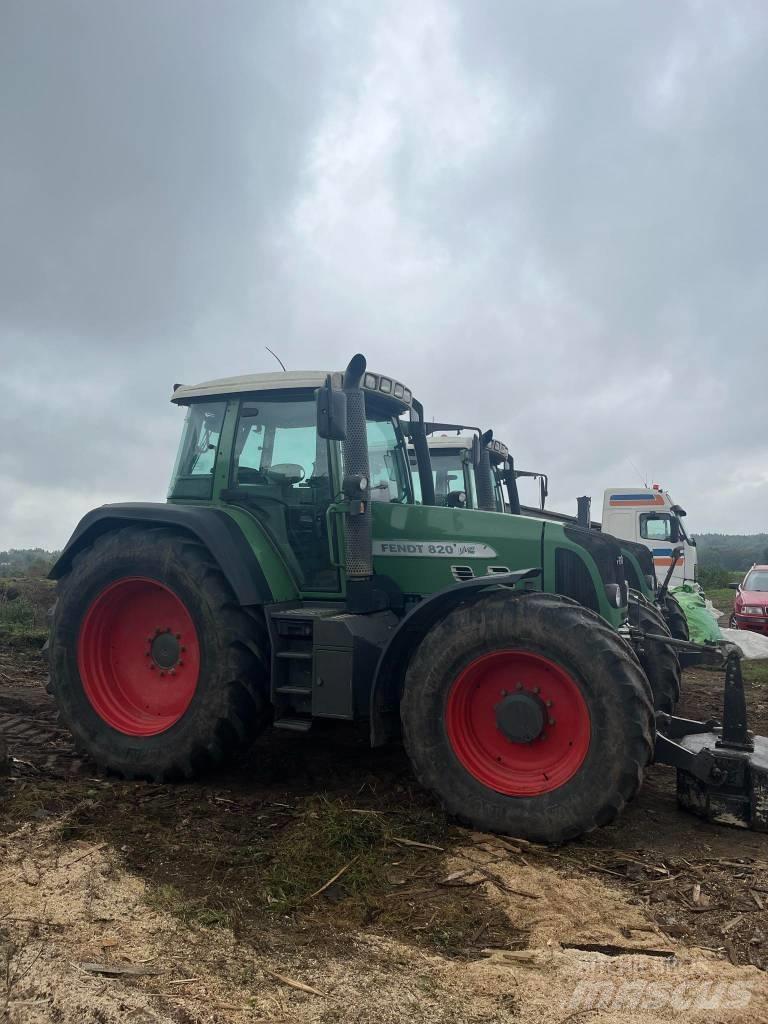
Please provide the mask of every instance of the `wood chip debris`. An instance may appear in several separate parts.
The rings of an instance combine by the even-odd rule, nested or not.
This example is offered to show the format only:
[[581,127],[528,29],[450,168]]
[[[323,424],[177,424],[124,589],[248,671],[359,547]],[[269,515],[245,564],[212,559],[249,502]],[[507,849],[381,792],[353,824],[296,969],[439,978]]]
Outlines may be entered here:
[[721,929],[721,933],[725,934],[730,931],[734,928],[745,919],[745,914],[741,913],[724,924]]
[[444,848],[436,845],[414,841],[403,837],[391,836],[390,839],[397,844],[403,846],[423,849],[432,850],[439,852],[445,852]]
[[164,971],[156,969],[125,964],[103,964],[97,963],[83,962],[77,965],[80,969],[89,973],[111,976],[156,976],[163,975]]
[[463,886],[474,886],[483,883],[485,880],[481,874],[473,868],[453,872],[444,878],[438,881],[437,885],[458,887]]
[[324,998],[326,994],[315,988],[295,979],[289,977],[265,967],[261,967],[264,972],[289,987],[320,997]]

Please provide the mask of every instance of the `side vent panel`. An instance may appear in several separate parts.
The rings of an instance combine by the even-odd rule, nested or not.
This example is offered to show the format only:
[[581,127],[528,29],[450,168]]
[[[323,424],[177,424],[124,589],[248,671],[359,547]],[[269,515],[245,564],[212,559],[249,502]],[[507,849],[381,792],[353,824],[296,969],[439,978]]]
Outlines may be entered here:
[[555,586],[557,593],[570,597],[587,607],[595,611],[599,611],[597,595],[592,577],[585,563],[577,553],[569,549],[557,548],[555,554]]
[[450,566],[452,577],[458,582],[468,581],[474,578],[474,571],[470,566],[462,565]]

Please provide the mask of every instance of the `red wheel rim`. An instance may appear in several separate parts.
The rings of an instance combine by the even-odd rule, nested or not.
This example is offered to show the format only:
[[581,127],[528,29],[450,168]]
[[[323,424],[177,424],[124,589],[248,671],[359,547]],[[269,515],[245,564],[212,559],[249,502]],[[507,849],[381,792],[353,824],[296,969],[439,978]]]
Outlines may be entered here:
[[200,652],[196,629],[185,605],[175,593],[154,579],[133,577],[119,580],[102,591],[91,604],[81,625],[78,642],[78,668],[85,693],[95,712],[112,728],[127,735],[150,736],[164,732],[177,722],[189,708],[197,686],[200,663]]
[[[524,650],[503,650],[483,655],[472,661],[456,678],[448,695],[445,717],[446,732],[456,757],[473,777],[489,788],[508,796],[534,796],[553,791],[567,782],[580,769],[590,744],[591,726],[587,704],[575,679],[559,665],[540,655]],[[543,725],[540,735],[530,742],[512,741],[499,727],[497,715],[502,702],[526,693],[529,700],[541,709]]]

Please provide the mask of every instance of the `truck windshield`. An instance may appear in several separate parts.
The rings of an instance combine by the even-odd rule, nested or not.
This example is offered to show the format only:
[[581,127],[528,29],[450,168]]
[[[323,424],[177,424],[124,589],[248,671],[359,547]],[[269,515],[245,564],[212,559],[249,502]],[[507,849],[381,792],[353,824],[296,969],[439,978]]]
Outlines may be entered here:
[[370,500],[388,502],[407,502],[412,500],[411,479],[403,435],[397,420],[392,417],[378,416],[369,412],[367,416],[367,435],[370,470]]

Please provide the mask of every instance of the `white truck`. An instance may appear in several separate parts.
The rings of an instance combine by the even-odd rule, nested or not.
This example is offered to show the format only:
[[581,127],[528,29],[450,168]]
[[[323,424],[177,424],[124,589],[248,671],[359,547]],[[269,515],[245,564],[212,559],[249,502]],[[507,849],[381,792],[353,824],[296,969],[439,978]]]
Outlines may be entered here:
[[651,488],[617,487],[607,489],[604,493],[602,520],[602,530],[616,537],[642,544],[651,550],[657,577],[663,581],[673,560],[673,548],[682,548],[682,553],[676,562],[670,583],[672,587],[697,580],[697,553],[695,539],[687,535],[683,521],[686,511],[674,502],[668,492],[655,484]]

